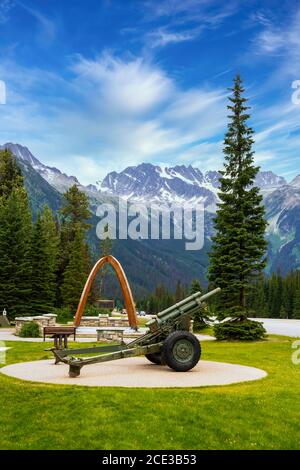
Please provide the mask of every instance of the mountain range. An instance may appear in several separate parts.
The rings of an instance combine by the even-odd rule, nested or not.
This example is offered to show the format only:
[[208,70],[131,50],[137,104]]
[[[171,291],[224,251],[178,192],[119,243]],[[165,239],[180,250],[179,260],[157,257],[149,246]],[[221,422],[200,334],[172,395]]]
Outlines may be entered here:
[[[219,172],[215,171],[202,172],[193,166],[179,165],[172,167],[163,167],[149,163],[145,163],[128,167],[120,172],[113,171],[102,180],[86,186],[80,184],[77,177],[67,175],[56,168],[47,166],[32,154],[28,148],[19,144],[7,143],[0,147],[10,149],[20,163],[34,214],[46,203],[55,211],[60,207],[62,193],[75,184],[89,196],[92,211],[95,215],[97,205],[103,202],[117,203],[117,198],[122,197],[134,201],[144,202],[148,206],[151,202],[165,204],[201,201],[205,208],[205,248],[200,252],[185,251],[183,240],[117,240],[114,244],[114,254],[119,257],[127,270],[132,283],[137,294],[141,295],[150,290],[160,281],[172,288],[178,278],[187,283],[196,276],[204,282],[208,259],[207,254],[213,229],[212,221],[218,202]],[[267,272],[279,270],[283,273],[300,267],[300,174],[290,182],[270,171],[260,171],[257,176],[255,184],[260,188],[263,197],[268,225],[266,236],[269,242]],[[94,252],[98,251],[95,229],[98,220],[94,214],[92,220],[93,225],[89,236]],[[145,270],[148,275],[144,276]]]

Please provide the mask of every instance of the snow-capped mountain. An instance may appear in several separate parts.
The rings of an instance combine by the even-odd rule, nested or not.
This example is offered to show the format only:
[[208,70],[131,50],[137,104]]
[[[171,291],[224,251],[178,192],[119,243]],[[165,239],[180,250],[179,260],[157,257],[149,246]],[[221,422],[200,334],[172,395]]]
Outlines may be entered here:
[[164,168],[147,163],[143,163],[134,167],[129,167],[120,173],[114,172],[108,174],[102,182],[101,189],[111,194],[122,196],[133,199],[159,201],[180,203],[188,200],[195,199],[203,201],[206,206],[215,205],[217,188],[216,181],[218,177],[218,172],[211,172],[204,174],[197,168],[190,166],[179,166]]
[[17,158],[30,164],[31,167],[35,170],[52,186],[60,192],[64,192],[73,185],[76,184],[81,185],[75,176],[69,176],[62,172],[58,169],[54,167],[50,167],[40,162],[30,151],[27,147],[19,144],[9,143],[5,144],[0,146],[0,149],[7,149],[11,151]]
[[298,175],[291,181],[290,186],[298,188],[300,188],[300,175]]
[[[207,210],[214,213],[218,197],[218,191],[220,174],[216,171],[201,172],[198,168],[183,165],[164,168],[147,163],[139,164],[141,165],[129,167],[119,173],[115,172],[109,173],[102,182],[101,189],[111,194],[122,196],[133,199],[145,199],[145,201],[153,200],[180,203],[192,200],[198,200],[204,203]],[[278,188],[287,184],[284,178],[276,175],[270,171],[262,171],[257,176],[256,183],[261,189],[262,193],[266,195]]]
[[287,183],[284,177],[276,175],[271,171],[262,171],[258,173],[258,174],[255,181],[255,184],[261,188],[277,188],[286,184],[288,184]]
[[266,216],[268,223],[267,232],[267,236],[269,240],[269,259],[273,261],[270,264],[270,271],[275,271],[280,270],[283,274],[293,269],[299,269],[300,265],[300,174],[292,182],[281,187],[271,193],[264,199],[264,203],[266,211]]
[[275,190],[287,184],[287,183],[284,177],[276,175],[271,171],[262,171],[257,174],[255,181],[256,186],[258,186],[261,190],[261,192],[264,197],[265,198]]

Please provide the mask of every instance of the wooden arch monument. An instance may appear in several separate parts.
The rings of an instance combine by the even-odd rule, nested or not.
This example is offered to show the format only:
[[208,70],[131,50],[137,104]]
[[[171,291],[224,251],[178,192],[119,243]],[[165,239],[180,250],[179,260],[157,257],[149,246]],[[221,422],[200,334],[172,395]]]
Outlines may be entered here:
[[95,265],[92,269],[89,275],[83,290],[78,306],[74,321],[74,324],[77,328],[80,324],[81,320],[87,301],[91,288],[96,276],[99,271],[105,264],[109,264],[114,270],[117,276],[122,292],[128,317],[130,327],[136,330],[138,326],[137,317],[135,306],[130,286],[124,271],[121,265],[117,259],[110,255],[104,257],[97,261]]

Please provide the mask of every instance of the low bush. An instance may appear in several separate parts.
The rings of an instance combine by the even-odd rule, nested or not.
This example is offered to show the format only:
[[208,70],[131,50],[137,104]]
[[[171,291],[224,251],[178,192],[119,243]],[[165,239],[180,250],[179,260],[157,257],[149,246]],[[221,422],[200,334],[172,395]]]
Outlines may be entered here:
[[74,315],[72,313],[69,307],[62,307],[60,308],[55,308],[52,313],[57,315],[56,322],[60,324],[65,324],[73,320]]
[[110,309],[103,308],[99,308],[93,305],[87,305],[85,309],[84,314],[86,316],[97,316],[100,314],[104,315],[103,314],[111,316],[111,312]]
[[214,334],[217,340],[233,340],[250,341],[263,339],[266,335],[266,331],[263,326],[261,322],[254,321],[247,319],[233,319],[214,325]]
[[38,324],[33,321],[32,321],[22,325],[19,335],[20,337],[25,338],[36,338],[40,337],[39,327]]

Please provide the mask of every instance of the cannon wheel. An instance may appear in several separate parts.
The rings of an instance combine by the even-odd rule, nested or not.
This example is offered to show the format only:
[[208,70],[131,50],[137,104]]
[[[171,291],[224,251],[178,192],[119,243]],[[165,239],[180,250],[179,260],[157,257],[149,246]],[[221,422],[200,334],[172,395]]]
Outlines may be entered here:
[[195,335],[187,331],[174,331],[164,341],[162,348],[162,356],[165,363],[174,370],[180,372],[184,372],[194,368],[200,359],[201,353],[201,347],[199,342]]
[[158,353],[150,353],[145,355],[146,358],[152,363],[157,365],[161,365],[162,363],[162,357],[161,352],[156,352]]

